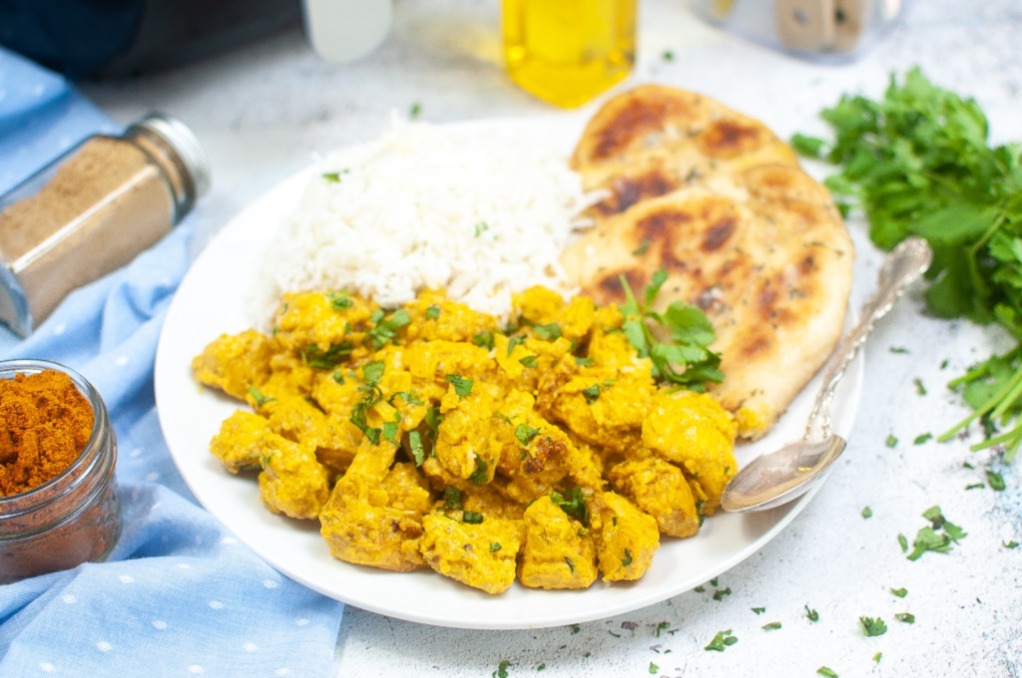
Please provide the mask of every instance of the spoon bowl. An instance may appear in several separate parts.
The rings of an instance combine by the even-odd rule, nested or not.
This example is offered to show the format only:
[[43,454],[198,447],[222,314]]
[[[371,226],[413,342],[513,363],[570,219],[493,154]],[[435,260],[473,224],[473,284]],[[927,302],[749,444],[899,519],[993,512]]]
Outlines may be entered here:
[[879,320],[889,312],[906,287],[924,273],[932,259],[932,251],[926,241],[920,238],[911,237],[902,241],[886,258],[878,276],[877,290],[863,306],[860,320],[840,342],[831,359],[807,422],[804,436],[774,452],[760,456],[741,468],[724,489],[720,506],[727,512],[743,512],[765,510],[792,501],[822,482],[829,468],[846,447],[846,440],[831,431],[830,409],[836,390],[849,365]]

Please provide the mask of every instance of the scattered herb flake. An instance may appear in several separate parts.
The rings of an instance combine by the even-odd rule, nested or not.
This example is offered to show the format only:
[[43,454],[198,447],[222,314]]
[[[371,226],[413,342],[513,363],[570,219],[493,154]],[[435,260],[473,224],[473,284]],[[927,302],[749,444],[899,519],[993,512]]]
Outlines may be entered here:
[[724,587],[726,588],[716,590],[713,595],[713,599],[716,601],[720,601],[724,599],[723,598],[732,593],[731,587]]
[[895,589],[891,587],[890,592],[891,594],[897,597],[902,598],[906,597],[908,593],[907,589],[903,587]]
[[257,407],[261,407],[276,400],[276,398],[269,396],[263,394],[253,386],[248,386],[247,391],[248,395],[250,396]]
[[575,486],[565,495],[556,491],[551,492],[551,501],[556,505],[561,508],[564,512],[584,525],[588,524],[589,516],[588,504],[581,487]]
[[986,487],[985,483],[981,482],[976,482],[965,486],[965,490],[981,489]]
[[908,349],[904,347],[899,347],[891,346],[889,350],[891,353],[900,354],[905,354],[910,353]]
[[762,615],[766,610],[766,608],[764,607],[754,607],[750,609],[757,615]]
[[487,331],[483,331],[475,334],[472,338],[472,340],[475,345],[488,350],[493,350],[495,344],[494,341],[494,333]]
[[441,309],[440,306],[433,304],[428,307],[426,311],[425,316],[427,319],[434,320],[438,319],[441,313]]
[[719,631],[707,646],[703,650],[723,652],[728,647],[738,642],[738,638],[732,635],[731,629],[726,629],[728,630]]
[[867,519],[871,518],[873,514],[872,510],[869,506],[865,506],[861,511],[862,518]]
[[913,382],[916,388],[917,395],[926,395],[927,393],[925,386],[920,378],[914,378]]
[[987,480],[991,488],[996,491],[1004,491],[1006,486],[1002,475],[994,471],[987,469],[985,472]]
[[909,547],[907,538],[903,534],[899,534],[897,537],[898,542],[902,552],[907,552]]
[[496,553],[496,552],[501,550],[502,546],[499,542],[492,542],[490,545],[490,552],[492,553]]
[[807,604],[805,607],[806,615],[807,619],[811,622],[815,622],[819,621],[819,615],[816,609],[810,609]]
[[413,102],[409,110],[409,114],[411,118],[416,118],[421,114],[422,108],[420,102]]
[[409,449],[412,455],[414,463],[418,468],[425,460],[425,450],[421,438],[421,433],[417,430],[413,430],[409,432]]
[[817,674],[824,676],[827,678],[838,678],[838,674],[832,669],[824,665],[825,666],[820,666],[817,670]]
[[645,238],[636,249],[632,250],[632,254],[636,256],[640,256],[646,252],[651,242],[651,238]]
[[886,446],[889,448],[894,448],[898,443],[898,439],[894,435],[889,433],[885,441]]
[[476,467],[472,474],[469,477],[470,482],[478,486],[485,484],[490,480],[487,472],[488,466],[487,462],[481,458],[477,457],[476,460]]
[[873,637],[883,635],[887,630],[886,624],[880,617],[872,618],[863,616],[859,618],[860,625],[865,635],[869,637]]
[[332,310],[338,311],[350,308],[354,303],[352,299],[351,300],[345,291],[326,294]]
[[468,511],[463,511],[462,520],[463,523],[472,524],[480,524],[483,522],[483,518],[482,514],[476,512]]
[[538,355],[529,355],[519,359],[520,363],[527,368],[533,368],[537,367]]
[[879,663],[882,657],[882,652],[878,652],[874,654],[872,658],[875,663]]
[[915,622],[915,618],[913,614],[906,612],[901,613],[897,613],[894,615],[896,619],[900,621],[905,623],[912,624]]
[[533,330],[534,334],[541,339],[549,341],[553,341],[563,336],[560,326],[555,322],[553,323],[534,325]]
[[1002,546],[1008,549],[1013,549],[1018,548],[1019,544],[1016,540],[1012,540],[1005,542],[1002,541]]
[[658,623],[655,629],[655,637],[659,638],[664,631],[668,631],[670,627],[670,622],[666,621],[661,621],[663,622]]
[[916,445],[920,445],[926,443],[934,437],[931,433],[927,432],[919,435],[914,439],[913,444]]
[[776,622],[771,622],[764,625],[761,628],[768,631],[775,630],[782,628],[781,622],[775,621]]
[[532,427],[524,423],[517,425],[514,434],[517,440],[523,447],[527,447],[536,436],[540,433],[541,429],[537,427]]
[[581,390],[582,394],[587,403],[591,404],[598,399],[601,391],[599,384],[595,384],[587,388]]

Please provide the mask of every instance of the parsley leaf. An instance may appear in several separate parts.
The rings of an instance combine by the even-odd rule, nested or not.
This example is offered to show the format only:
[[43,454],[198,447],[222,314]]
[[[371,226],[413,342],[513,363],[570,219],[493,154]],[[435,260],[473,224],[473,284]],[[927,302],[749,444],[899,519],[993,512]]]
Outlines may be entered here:
[[713,639],[703,650],[723,652],[728,647],[738,642],[738,638],[732,635],[731,628],[717,633]]
[[524,423],[517,425],[514,434],[519,443],[524,447],[527,447],[534,438],[540,433],[540,429],[536,427],[531,427]]
[[[708,349],[716,335],[711,323],[699,308],[676,301],[671,303],[662,314],[651,308],[667,278],[667,272],[661,268],[654,273],[641,302],[637,300],[626,279],[622,276],[620,280],[627,301],[619,307],[624,319],[621,330],[640,357],[647,357],[652,361],[654,378],[698,391],[704,391],[708,382],[720,383],[724,375],[719,371],[720,355]],[[670,340],[664,341],[654,331],[655,327],[660,334],[666,334]]]
[[473,380],[462,377],[459,375],[448,374],[444,379],[453,385],[455,392],[458,396],[464,398],[470,394],[473,384]]
[[579,486],[574,486],[566,495],[556,491],[551,492],[551,501],[565,512],[569,516],[577,520],[584,525],[587,525],[589,520],[589,512],[587,500],[582,490]]
[[865,635],[871,637],[883,635],[887,630],[886,624],[880,617],[872,618],[863,616],[858,619]]

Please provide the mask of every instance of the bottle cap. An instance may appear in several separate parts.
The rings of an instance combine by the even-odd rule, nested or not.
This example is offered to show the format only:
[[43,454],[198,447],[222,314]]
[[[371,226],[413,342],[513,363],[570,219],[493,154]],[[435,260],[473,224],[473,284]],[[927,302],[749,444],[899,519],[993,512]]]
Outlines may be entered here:
[[209,191],[211,184],[211,171],[208,157],[194,133],[184,123],[160,113],[150,113],[128,127],[125,137],[149,137],[156,136],[173,155],[185,182],[184,190],[175,195],[178,215],[182,216],[190,210],[198,199]]

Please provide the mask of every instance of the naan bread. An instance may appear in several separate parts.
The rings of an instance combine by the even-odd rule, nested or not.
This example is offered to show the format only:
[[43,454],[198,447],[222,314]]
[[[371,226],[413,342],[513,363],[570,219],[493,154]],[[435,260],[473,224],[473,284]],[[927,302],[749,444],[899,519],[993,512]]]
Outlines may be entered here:
[[670,274],[656,303],[660,311],[675,299],[699,306],[712,321],[718,336],[711,348],[721,353],[724,382],[710,388],[726,408],[739,413],[740,435],[751,440],[765,434],[828,357],[842,333],[852,280],[854,252],[850,237],[827,189],[801,170],[793,150],[761,123],[699,94],[646,84],[609,100],[587,125],[571,160],[589,190],[602,190],[607,195],[589,211],[596,225],[566,249],[561,263],[582,292],[602,303],[623,302],[622,276],[635,292],[641,292],[659,267]]

